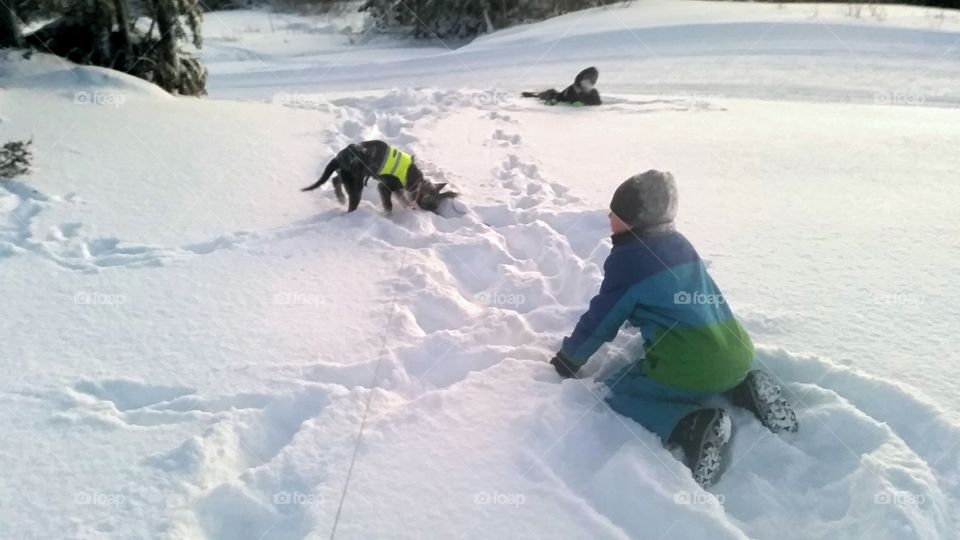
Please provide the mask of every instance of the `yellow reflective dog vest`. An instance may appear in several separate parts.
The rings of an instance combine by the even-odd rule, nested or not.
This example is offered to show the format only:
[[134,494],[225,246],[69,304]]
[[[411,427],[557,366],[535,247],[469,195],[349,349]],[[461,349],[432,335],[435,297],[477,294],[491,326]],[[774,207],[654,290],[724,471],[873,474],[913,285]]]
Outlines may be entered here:
[[412,155],[398,150],[391,146],[386,159],[378,174],[381,176],[388,175],[396,177],[404,188],[407,184],[407,176],[408,170],[412,162]]

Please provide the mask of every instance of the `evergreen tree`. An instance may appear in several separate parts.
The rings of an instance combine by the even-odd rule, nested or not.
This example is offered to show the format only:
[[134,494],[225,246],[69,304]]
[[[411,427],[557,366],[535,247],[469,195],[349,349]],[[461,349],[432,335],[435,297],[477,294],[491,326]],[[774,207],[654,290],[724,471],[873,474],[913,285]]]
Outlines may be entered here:
[[22,46],[22,38],[20,30],[20,22],[15,11],[14,4],[11,2],[4,5],[0,6],[0,47],[18,47]]
[[[200,27],[202,15],[199,0],[141,0],[137,5],[141,13],[131,14],[129,0],[17,0],[24,5],[32,18],[54,18],[54,20],[21,39],[21,43],[42,52],[51,52],[77,63],[102,66],[120,70],[150,81],[170,92],[188,95],[201,95],[205,93],[206,72],[197,59],[181,49],[180,44],[187,40],[198,48],[202,45]],[[134,24],[137,14],[153,21],[148,30],[138,29]],[[13,14],[12,3],[10,10],[2,10]],[[0,20],[0,33],[4,24]]]
[[369,13],[379,29],[392,31],[399,30],[412,32],[415,37],[467,38],[524,22],[540,20],[567,12],[615,3],[611,0],[405,0],[367,0],[360,9]]
[[[197,49],[202,46],[202,36],[201,31],[202,13],[199,0],[144,0],[143,4],[147,15],[155,21],[158,32],[151,80],[168,89],[177,89],[181,94],[195,95],[205,93],[206,72],[197,59],[181,51],[178,42],[189,39]],[[124,4],[127,0],[113,0]]]

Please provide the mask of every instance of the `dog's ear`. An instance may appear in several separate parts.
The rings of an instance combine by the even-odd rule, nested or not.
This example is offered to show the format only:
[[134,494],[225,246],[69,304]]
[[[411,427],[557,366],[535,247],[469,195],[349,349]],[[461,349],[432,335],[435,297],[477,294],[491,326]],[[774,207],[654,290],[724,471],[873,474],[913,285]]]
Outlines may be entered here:
[[447,191],[449,192],[443,192],[439,194],[439,197],[442,201],[442,199],[451,199],[456,197],[460,194],[456,192]]
[[443,182],[441,183],[435,184],[436,191],[441,191],[447,184],[447,182]]

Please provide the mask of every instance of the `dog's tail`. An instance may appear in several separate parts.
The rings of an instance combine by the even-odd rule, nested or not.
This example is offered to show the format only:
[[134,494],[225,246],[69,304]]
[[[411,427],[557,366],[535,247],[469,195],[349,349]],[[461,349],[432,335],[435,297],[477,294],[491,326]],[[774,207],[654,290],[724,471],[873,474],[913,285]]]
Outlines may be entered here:
[[330,177],[339,167],[339,164],[336,158],[328,164],[321,177],[313,184],[300,190],[304,192],[315,190],[324,184]]

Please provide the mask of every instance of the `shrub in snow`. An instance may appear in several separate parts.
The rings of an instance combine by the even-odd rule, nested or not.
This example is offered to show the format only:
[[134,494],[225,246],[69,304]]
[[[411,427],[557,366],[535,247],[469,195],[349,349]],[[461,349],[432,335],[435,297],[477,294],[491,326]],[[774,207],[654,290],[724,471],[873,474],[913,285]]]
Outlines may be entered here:
[[367,0],[360,9],[370,14],[377,28],[391,31],[402,30],[411,31],[414,36],[422,38],[438,37],[467,38],[517,24],[541,20],[564,13],[609,4],[601,0],[452,0],[440,2],[433,0],[409,0],[401,3],[394,0]]
[[28,174],[32,163],[32,155],[30,150],[31,140],[25,141],[9,141],[0,148],[0,179],[9,179]]

